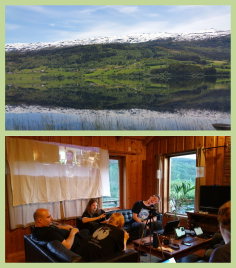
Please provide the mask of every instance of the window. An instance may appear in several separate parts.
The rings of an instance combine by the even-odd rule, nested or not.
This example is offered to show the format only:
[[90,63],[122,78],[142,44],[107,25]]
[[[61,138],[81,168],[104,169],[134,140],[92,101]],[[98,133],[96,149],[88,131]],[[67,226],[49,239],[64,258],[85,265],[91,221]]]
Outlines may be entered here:
[[196,169],[196,153],[192,154],[187,154],[169,157],[169,211],[175,213],[182,214],[186,214],[186,211],[190,211],[194,210],[195,189]]
[[119,207],[121,206],[122,186],[122,158],[117,157],[113,157],[109,159],[109,174],[110,188],[111,196],[103,196],[102,207],[105,208],[110,208]]

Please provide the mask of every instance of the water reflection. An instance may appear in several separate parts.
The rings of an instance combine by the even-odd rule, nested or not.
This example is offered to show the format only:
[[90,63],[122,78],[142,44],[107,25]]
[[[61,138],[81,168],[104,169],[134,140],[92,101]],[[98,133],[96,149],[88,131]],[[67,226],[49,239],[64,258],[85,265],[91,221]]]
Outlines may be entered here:
[[60,85],[56,87],[51,84],[44,84],[43,90],[39,90],[38,85],[22,86],[8,85],[6,89],[6,103],[16,105],[24,104],[29,105],[54,106],[78,109],[106,109],[110,110],[117,109],[145,109],[163,112],[174,112],[181,109],[197,109],[212,110],[222,112],[230,112],[230,82],[226,80],[222,80],[214,78],[200,79],[174,79],[167,81],[162,81],[155,79],[144,79],[140,80],[130,79],[116,79],[110,80],[106,77],[96,77],[91,79],[72,81]]

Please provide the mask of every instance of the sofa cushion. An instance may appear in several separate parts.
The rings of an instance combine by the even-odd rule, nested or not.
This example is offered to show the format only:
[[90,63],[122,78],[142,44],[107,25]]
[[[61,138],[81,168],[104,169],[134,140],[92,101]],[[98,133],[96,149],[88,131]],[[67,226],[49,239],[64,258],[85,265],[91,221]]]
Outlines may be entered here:
[[48,242],[47,245],[48,250],[58,259],[63,262],[80,262],[82,261],[82,257],[72,251],[68,249],[64,246],[63,246],[61,242],[57,240],[53,240],[55,241]]
[[[46,248],[45,246],[41,246],[37,244],[32,240],[31,235],[24,235],[25,250],[26,262],[79,262],[83,262],[82,257],[64,247],[59,241],[54,241],[48,242]],[[99,260],[99,262],[139,262],[139,257],[137,251],[130,249],[117,255],[112,258],[104,260]]]
[[48,242],[39,240],[32,234],[29,235],[29,236],[32,241],[38,245],[44,247],[46,247]]
[[47,250],[47,246],[45,244],[41,245],[40,245],[39,241],[36,241],[32,239],[32,235],[31,234],[29,235],[24,235],[25,256],[26,263],[27,262],[57,262],[56,258]]

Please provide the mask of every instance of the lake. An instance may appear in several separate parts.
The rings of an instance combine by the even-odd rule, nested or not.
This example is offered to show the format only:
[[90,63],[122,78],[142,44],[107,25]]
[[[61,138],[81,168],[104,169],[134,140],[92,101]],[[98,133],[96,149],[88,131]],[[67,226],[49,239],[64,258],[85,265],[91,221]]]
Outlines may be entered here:
[[212,123],[225,123],[230,124],[230,82],[222,79],[204,80],[199,79],[183,80],[173,80],[166,83],[147,79],[139,80],[112,80],[112,86],[107,78],[97,78],[97,80],[75,81],[68,84],[63,83],[59,86],[55,88],[53,86],[47,87],[47,84],[39,90],[39,85],[29,84],[19,86],[13,85],[7,85],[6,92],[6,129],[9,130],[213,130]]

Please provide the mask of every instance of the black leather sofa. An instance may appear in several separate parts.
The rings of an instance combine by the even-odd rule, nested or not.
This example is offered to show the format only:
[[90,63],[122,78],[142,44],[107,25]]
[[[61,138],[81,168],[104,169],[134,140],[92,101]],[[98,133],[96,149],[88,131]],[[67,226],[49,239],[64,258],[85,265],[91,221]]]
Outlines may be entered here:
[[[61,262],[84,262],[81,256],[64,247],[60,242],[56,240],[49,242],[38,241],[32,238],[32,234],[28,235],[24,235],[25,257],[25,261],[30,263],[33,262],[52,262],[56,263]],[[139,262],[139,257],[138,252],[132,249],[127,249],[127,250],[109,259],[99,260],[94,260],[94,262],[112,262],[110,263],[117,262]]]
[[[129,234],[131,230],[132,212],[132,210],[130,209],[120,209],[118,210],[114,210],[107,212],[106,213],[107,217],[105,218],[109,218],[111,214],[116,213],[114,212],[118,212],[122,214],[123,214],[125,221],[124,228]],[[84,227],[82,221],[82,217],[77,217],[76,220],[76,225],[78,229],[83,229]],[[162,228],[162,214],[158,214],[157,217],[157,222],[159,227],[158,230],[161,230]]]
[[[114,210],[107,212],[106,213],[106,218],[107,220],[110,216],[112,214],[116,212],[122,213],[124,217],[125,221],[124,229],[128,232],[130,228],[130,223],[132,219],[132,211],[129,209],[121,209],[119,210]],[[83,226],[82,219],[82,217],[81,216],[76,218],[76,225],[78,229],[81,229],[86,228],[84,224]]]

